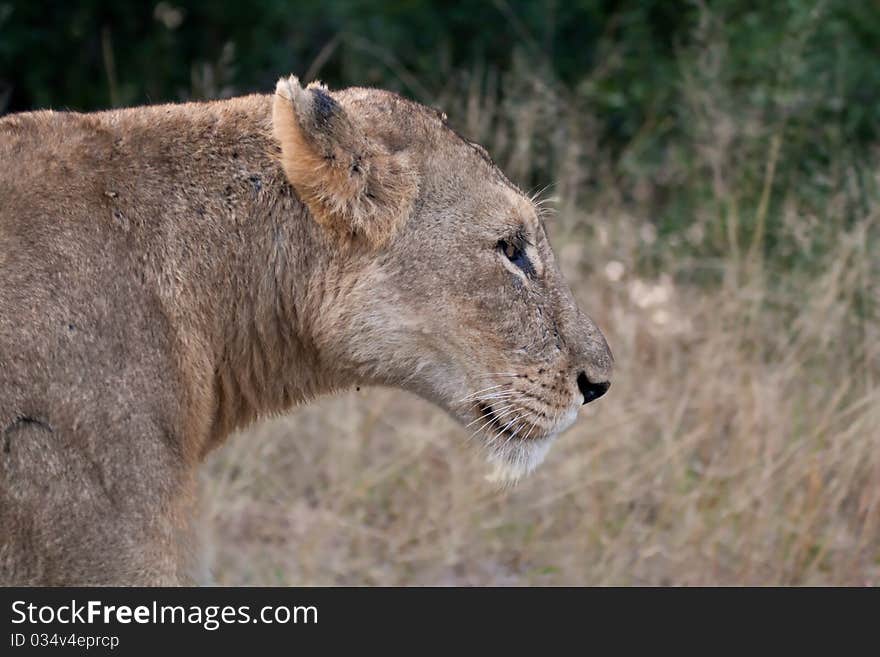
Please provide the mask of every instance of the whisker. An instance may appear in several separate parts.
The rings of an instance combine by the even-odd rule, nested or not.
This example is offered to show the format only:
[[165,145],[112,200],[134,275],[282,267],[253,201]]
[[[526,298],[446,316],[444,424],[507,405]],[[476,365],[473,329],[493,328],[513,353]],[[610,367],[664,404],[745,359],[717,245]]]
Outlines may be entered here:
[[530,194],[529,200],[534,203],[540,198],[542,194],[550,188],[556,185],[555,181],[546,184],[542,187],[536,191]]
[[479,378],[485,378],[495,376],[518,377],[522,376],[518,373],[488,373],[484,374],[475,375]]
[[[492,413],[490,418],[478,429],[474,433],[474,435],[478,434],[488,426],[494,423],[499,423],[500,419],[512,413],[517,413],[519,409],[513,408],[504,412],[498,415],[497,411]],[[505,426],[499,433],[499,435],[505,431],[507,427]],[[492,439],[489,440],[490,444]],[[509,422],[507,426],[509,426]]]
[[528,441],[532,433],[535,429],[537,427],[537,423],[535,422],[531,422],[532,426],[527,434],[523,439],[524,441]]
[[488,445],[492,445],[502,434],[506,432],[508,428],[518,420],[522,417],[518,415],[513,418],[509,423],[497,431],[487,442]]
[[[499,420],[503,417],[507,416],[511,413],[516,412],[521,409],[511,409],[511,410],[504,411],[506,412],[500,414],[496,412],[494,413],[493,414],[495,421]],[[515,406],[515,403],[514,405],[511,406]]]
[[518,391],[514,390],[508,391],[501,391],[480,397],[478,401],[487,400],[496,400],[523,394]]
[[[524,424],[512,434],[508,438],[502,446],[502,450],[508,445],[525,426]],[[520,416],[524,420],[527,416],[536,417],[533,413],[527,413],[526,415]],[[532,422],[532,426],[534,429],[534,425]]]
[[[464,427],[464,428],[468,428],[477,422],[485,418],[481,414],[481,416],[471,422]],[[502,408],[497,410],[503,410],[508,409],[514,406],[514,404],[510,404],[510,405],[502,407]],[[492,411],[493,414],[498,411]]]
[[499,384],[492,386],[473,392],[461,399],[458,403],[465,401],[480,394],[484,392],[502,387],[510,384]]
[[513,413],[517,412],[517,409],[511,407],[515,406],[515,403],[503,408],[511,409],[499,415],[497,410],[493,410],[488,420],[479,428],[475,431],[473,435],[476,435],[493,423],[498,422],[500,418]]

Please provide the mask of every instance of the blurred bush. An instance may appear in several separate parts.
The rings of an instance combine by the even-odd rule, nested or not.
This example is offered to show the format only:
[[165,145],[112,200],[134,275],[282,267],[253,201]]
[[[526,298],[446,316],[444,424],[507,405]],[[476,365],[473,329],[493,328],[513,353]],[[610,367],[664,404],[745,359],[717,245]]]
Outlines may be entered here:
[[[773,3],[721,0],[712,3],[620,0],[495,0],[491,2],[420,0],[329,2],[319,0],[242,2],[112,2],[108,0],[36,2],[0,2],[0,113],[47,107],[87,110],[142,103],[219,97],[271,89],[277,76],[290,72],[338,86],[357,84],[387,87],[426,103],[453,104],[476,87],[492,106],[514,105],[505,116],[514,118],[523,93],[545,94],[547,103],[563,102],[571,137],[590,143],[591,156],[603,160],[603,177],[585,176],[576,192],[583,196],[610,185],[620,193],[620,201],[650,209],[659,248],[671,248],[666,236],[690,234],[702,238],[672,242],[707,256],[732,252],[774,256],[778,266],[808,266],[812,259],[800,257],[830,244],[829,233],[864,213],[875,182],[868,168],[880,121],[880,6],[874,3],[794,0]],[[527,188],[549,182],[559,166],[535,143],[528,161],[514,159],[512,175]],[[795,189],[799,212],[816,218],[816,229],[796,240],[785,232],[784,210]],[[494,143],[491,125],[472,137],[488,141],[494,152],[517,148],[515,142]],[[834,223],[822,220],[833,203]],[[453,123],[464,128],[464,116],[451,116]]]

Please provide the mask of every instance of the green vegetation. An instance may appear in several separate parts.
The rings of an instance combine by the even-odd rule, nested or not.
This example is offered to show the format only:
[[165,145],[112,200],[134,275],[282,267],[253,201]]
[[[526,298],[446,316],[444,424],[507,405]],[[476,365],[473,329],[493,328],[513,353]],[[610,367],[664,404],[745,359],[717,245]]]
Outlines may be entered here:
[[[771,254],[777,267],[808,266],[813,253],[828,247],[835,230],[857,221],[877,191],[872,166],[880,115],[880,6],[867,2],[789,0],[767,4],[728,0],[709,3],[625,0],[446,2],[426,0],[327,2],[322,0],[241,2],[32,2],[0,2],[0,112],[47,107],[87,110],[143,103],[217,97],[270,89],[280,73],[322,78],[332,86],[371,85],[393,89],[427,103],[447,102],[478,84],[488,103],[516,105],[522,92],[549,93],[574,116],[568,126],[590,142],[603,167],[583,180],[577,192],[588,198],[613,184],[623,203],[649,207],[659,236],[681,235],[710,211],[714,224],[692,229],[705,232],[699,255],[739,252]],[[557,167],[536,144],[533,160],[513,173],[526,188],[546,184]],[[805,236],[791,236],[784,215],[794,198],[799,212],[814,216],[817,226]],[[482,135],[503,162],[505,144],[492,144],[492,132]],[[511,77],[541,78],[538,86]],[[452,115],[452,122],[461,126],[465,117]]]

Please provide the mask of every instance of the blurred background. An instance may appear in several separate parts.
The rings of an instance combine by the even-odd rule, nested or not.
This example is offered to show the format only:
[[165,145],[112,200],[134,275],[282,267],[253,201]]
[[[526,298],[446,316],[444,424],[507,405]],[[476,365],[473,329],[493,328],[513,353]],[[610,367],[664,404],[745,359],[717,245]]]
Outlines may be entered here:
[[488,148],[499,165],[527,192],[539,190],[556,214],[547,228],[580,305],[603,328],[617,359],[614,387],[604,399],[583,409],[580,421],[557,441],[542,468],[512,489],[499,490],[483,480],[488,468],[462,428],[428,404],[398,391],[372,389],[327,399],[234,437],[204,468],[206,530],[216,578],[220,584],[369,585],[880,584],[880,54],[880,5],[874,1],[678,2],[669,0],[401,1],[7,2],[0,1],[0,113],[46,108],[84,110],[272,91],[276,78],[291,73],[337,86],[382,86],[446,111],[452,126]]

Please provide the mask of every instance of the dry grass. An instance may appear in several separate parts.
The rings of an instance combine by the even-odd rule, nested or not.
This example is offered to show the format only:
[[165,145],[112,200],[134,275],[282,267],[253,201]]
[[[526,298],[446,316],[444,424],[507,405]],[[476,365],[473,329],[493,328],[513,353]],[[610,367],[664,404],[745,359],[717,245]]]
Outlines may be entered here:
[[[752,118],[722,112],[707,94],[682,94],[694,114],[695,174],[710,179],[713,192],[680,240],[698,245],[714,233],[731,242],[723,256],[664,257],[642,180],[634,188],[635,203],[623,203],[619,184],[608,181],[585,113],[534,76],[518,78],[520,103],[497,104],[487,86],[515,83],[472,78],[465,100],[446,104],[466,132],[490,145],[510,174],[525,180],[531,161],[553,171],[558,212],[551,236],[576,296],[605,332],[618,360],[614,386],[604,399],[583,409],[579,423],[559,439],[542,468],[515,488],[500,491],[483,480],[487,468],[455,423],[430,405],[398,391],[374,390],[330,398],[234,438],[206,467],[206,498],[213,527],[214,572],[218,583],[307,585],[496,584],[593,585],[616,584],[880,584],[880,331],[875,310],[880,299],[876,234],[880,202],[873,202],[856,222],[837,221],[834,198],[825,217],[810,216],[793,188],[785,198],[785,220],[795,240],[821,221],[836,226],[810,261],[809,274],[780,269],[758,257],[764,236],[768,191],[780,152],[773,124],[756,133]],[[754,199],[761,233],[738,233],[730,207],[745,207],[735,171],[743,152],[768,143]],[[584,181],[597,181],[603,193],[586,200]],[[654,256],[650,278],[636,264],[647,252]],[[715,282],[707,284],[694,273],[709,271]],[[846,195],[843,182],[833,194]]]
[[[592,309],[614,347],[619,365],[613,390],[602,402],[584,408],[582,420],[556,443],[545,465],[513,490],[498,491],[481,480],[485,468],[475,451],[464,445],[465,433],[439,411],[403,393],[382,390],[333,398],[238,437],[211,463],[208,500],[216,529],[216,577],[227,584],[880,584],[880,407],[869,369],[847,358],[848,343],[834,299],[845,270],[831,267],[807,304],[786,321],[756,311],[763,290],[757,286],[712,293],[673,289],[668,300],[646,307],[635,283],[610,282],[600,277],[575,279],[584,306]],[[876,363],[880,346],[874,325],[864,353]],[[663,310],[682,322],[660,320]],[[807,365],[822,351],[821,364]]]

